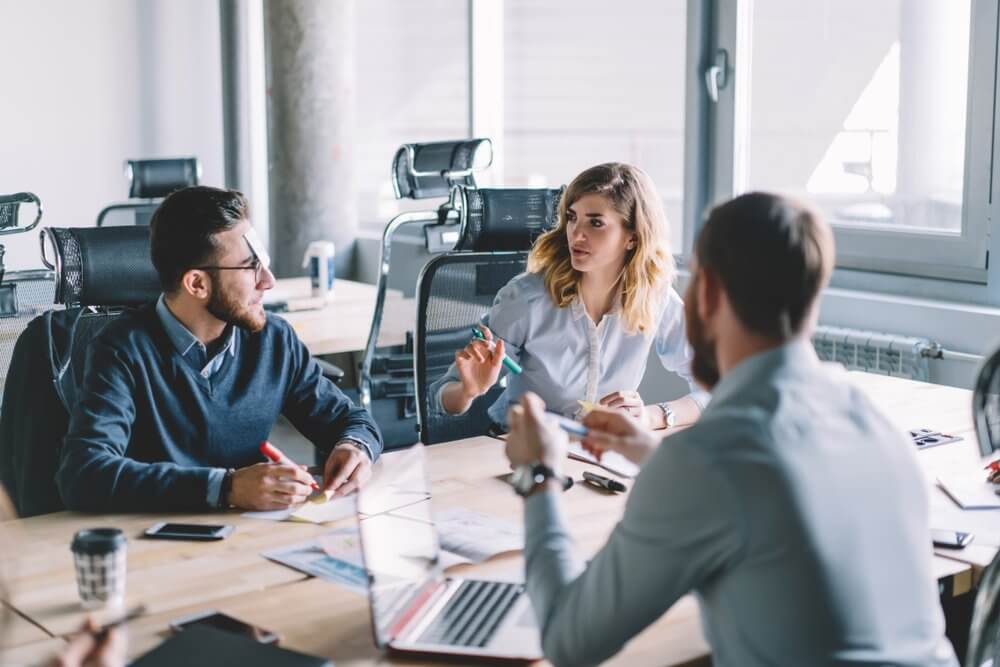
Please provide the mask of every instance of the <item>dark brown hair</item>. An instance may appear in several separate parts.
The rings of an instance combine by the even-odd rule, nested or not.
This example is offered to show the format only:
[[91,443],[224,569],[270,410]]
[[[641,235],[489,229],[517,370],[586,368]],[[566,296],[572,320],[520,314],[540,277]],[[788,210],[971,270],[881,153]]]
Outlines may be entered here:
[[214,235],[232,228],[244,219],[249,219],[249,206],[243,194],[237,191],[204,186],[194,186],[178,190],[170,194],[155,211],[150,222],[151,231],[150,253],[163,290],[169,293],[175,291],[187,271],[200,265],[210,263],[216,252]]
[[799,334],[809,321],[818,294],[828,281],[834,263],[834,243],[830,228],[814,211],[795,201],[778,195],[755,192],[737,197],[712,209],[696,242],[695,255],[699,266],[719,279],[736,314],[744,325],[754,333],[786,341]]

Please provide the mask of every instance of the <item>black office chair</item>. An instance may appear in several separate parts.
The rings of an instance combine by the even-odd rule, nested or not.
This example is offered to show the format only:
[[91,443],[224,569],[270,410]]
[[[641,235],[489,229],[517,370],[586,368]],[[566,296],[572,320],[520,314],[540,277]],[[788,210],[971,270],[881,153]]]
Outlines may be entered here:
[[127,160],[125,164],[125,172],[129,185],[129,201],[112,204],[101,210],[96,221],[96,226],[148,226],[152,215],[164,197],[177,189],[198,184],[201,176],[201,167],[196,157],[180,158],[137,160]]
[[[17,340],[6,382],[18,391],[6,391],[0,416],[0,475],[21,517],[61,510],[63,506],[55,484],[54,476],[70,414],[75,406],[83,376],[87,345],[104,327],[126,309],[154,300],[159,293],[159,284],[148,255],[148,227],[119,227],[115,228],[44,229],[41,233],[42,261],[54,272],[55,286],[48,310],[32,319]],[[65,306],[53,309],[53,303]]]
[[984,363],[980,370],[974,387],[973,402],[973,415],[980,449],[982,456],[989,456],[1000,447],[1000,349],[997,349]]
[[405,345],[380,346],[380,334],[392,264],[391,260],[392,240],[403,227],[423,226],[425,246],[428,252],[438,253],[450,250],[459,236],[459,217],[455,198],[456,186],[476,187],[476,172],[488,167],[492,161],[492,143],[488,138],[418,144],[405,144],[397,150],[392,163],[392,183],[396,197],[417,200],[446,197],[450,198],[438,208],[421,211],[408,211],[395,216],[386,226],[382,238],[375,307],[369,335],[360,365],[357,390],[357,401],[374,416],[382,428],[387,450],[413,444],[416,437],[416,411],[413,381],[413,353],[412,338],[408,333]]
[[[970,629],[965,665],[979,667],[986,665],[1000,665],[1000,554],[998,554],[983,572],[976,596]],[[988,456],[1000,447],[1000,361],[1000,348],[985,361],[978,374],[973,393],[973,417],[981,455]]]
[[478,189],[462,187],[459,191],[461,236],[453,251],[432,259],[424,268],[418,281],[418,304],[414,370],[416,386],[420,440],[427,445],[488,433],[491,423],[486,411],[504,388],[499,384],[477,399],[466,413],[459,416],[442,414],[433,408],[435,385],[454,360],[455,351],[465,346],[471,338],[471,327],[480,323],[483,314],[489,310],[498,291],[514,277],[525,270],[529,249],[540,234],[556,225],[562,189],[512,189],[498,188]]

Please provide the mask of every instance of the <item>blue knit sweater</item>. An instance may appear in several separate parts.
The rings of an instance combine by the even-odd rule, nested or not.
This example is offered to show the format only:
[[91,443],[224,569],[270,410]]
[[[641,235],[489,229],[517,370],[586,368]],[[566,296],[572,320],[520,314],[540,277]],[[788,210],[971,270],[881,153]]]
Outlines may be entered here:
[[326,455],[343,436],[366,443],[376,458],[382,450],[381,434],[368,412],[354,405],[321,371],[288,323],[269,314],[264,329],[256,334],[238,328],[238,354],[226,357],[221,368],[208,379],[176,352],[152,306],[146,306],[108,325],[89,346],[80,400],[72,414],[56,480],[61,495],[68,509],[87,511],[197,511],[206,509],[208,481],[215,468],[242,468],[265,460],[257,448],[268,436],[279,414],[283,415]]

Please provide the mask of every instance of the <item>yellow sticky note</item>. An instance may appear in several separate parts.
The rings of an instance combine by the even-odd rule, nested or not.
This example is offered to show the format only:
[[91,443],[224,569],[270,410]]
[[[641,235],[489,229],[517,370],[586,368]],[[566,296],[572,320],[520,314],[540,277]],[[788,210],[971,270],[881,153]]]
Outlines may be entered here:
[[589,401],[583,400],[579,400],[577,401],[583,410],[583,414],[586,414],[592,411],[597,407],[596,404]]

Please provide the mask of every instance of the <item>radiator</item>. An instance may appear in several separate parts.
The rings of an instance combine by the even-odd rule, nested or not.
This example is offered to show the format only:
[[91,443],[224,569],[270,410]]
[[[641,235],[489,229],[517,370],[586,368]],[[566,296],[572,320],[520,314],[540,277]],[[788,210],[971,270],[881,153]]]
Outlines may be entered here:
[[877,332],[820,325],[813,335],[814,348],[821,359],[840,363],[850,370],[857,370],[929,382],[929,357],[935,356],[939,350],[939,345],[925,338],[916,338]]

